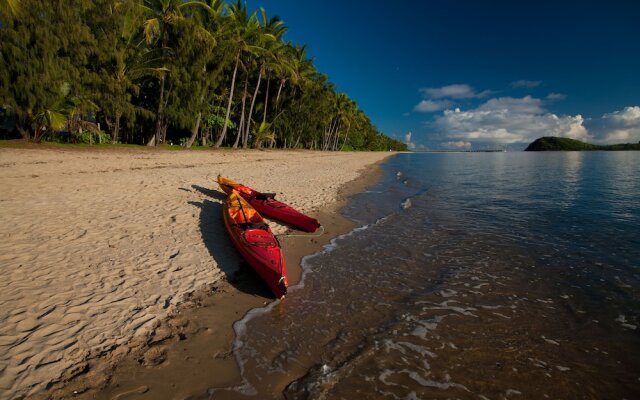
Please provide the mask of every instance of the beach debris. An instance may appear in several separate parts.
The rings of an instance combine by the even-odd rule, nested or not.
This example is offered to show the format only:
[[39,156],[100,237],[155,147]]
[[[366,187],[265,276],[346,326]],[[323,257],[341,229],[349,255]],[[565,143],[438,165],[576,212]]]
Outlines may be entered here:
[[633,324],[628,323],[626,319],[626,316],[621,314],[621,315],[618,316],[615,321],[618,322],[620,322],[623,327],[628,329],[635,330],[636,330],[637,326]]
[[412,206],[412,203],[410,198],[407,198],[406,200],[401,203],[401,207],[406,210]]
[[542,339],[546,342],[550,344],[557,345],[559,345],[559,342],[554,340],[548,339],[544,336],[541,336]]

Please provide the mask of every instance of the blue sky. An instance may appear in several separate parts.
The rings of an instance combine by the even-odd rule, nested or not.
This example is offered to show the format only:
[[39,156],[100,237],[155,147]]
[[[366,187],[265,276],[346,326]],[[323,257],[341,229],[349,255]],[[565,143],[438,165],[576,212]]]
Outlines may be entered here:
[[572,2],[471,1],[449,0],[391,2],[375,1],[335,1],[251,0],[246,3],[251,10],[263,6],[270,15],[278,15],[290,29],[284,39],[307,45],[318,69],[359,104],[381,131],[403,140],[411,132],[411,145],[417,148],[442,149],[495,147],[503,144],[514,150],[523,148],[535,138],[547,135],[572,137],[593,142],[640,142],[640,3],[630,1]]

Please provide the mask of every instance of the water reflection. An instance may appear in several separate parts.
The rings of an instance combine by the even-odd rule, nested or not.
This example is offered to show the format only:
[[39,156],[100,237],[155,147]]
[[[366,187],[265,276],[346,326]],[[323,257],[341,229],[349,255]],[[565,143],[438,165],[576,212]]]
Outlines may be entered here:
[[[253,397],[258,398],[506,398],[517,394],[527,398],[583,398],[586,393],[595,398],[634,398],[639,396],[640,340],[636,332],[640,322],[640,201],[638,156],[596,153],[498,154],[409,154],[396,156],[385,165],[385,177],[379,185],[353,199],[346,211],[364,226],[306,261],[305,285],[274,306],[239,323],[236,356],[242,367],[245,386],[215,392],[217,398]],[[412,207],[399,206],[410,197]]]

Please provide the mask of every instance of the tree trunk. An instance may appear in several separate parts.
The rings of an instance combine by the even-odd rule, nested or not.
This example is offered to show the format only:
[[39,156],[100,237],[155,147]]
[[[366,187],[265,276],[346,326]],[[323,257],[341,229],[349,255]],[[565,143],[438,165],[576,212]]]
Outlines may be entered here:
[[216,148],[219,148],[222,144],[225,138],[228,126],[234,90],[236,77],[239,63],[240,49],[237,54],[236,59],[234,70],[232,78],[231,90],[230,91],[229,100],[222,132],[215,145]]
[[265,101],[263,113],[263,118],[262,122],[264,123],[266,122],[266,118],[268,105],[268,101],[270,85],[270,80],[268,76],[267,77],[267,86],[265,94]]
[[201,123],[202,112],[197,113],[197,117],[193,129],[192,127],[191,135],[185,146],[187,149],[191,147],[195,141],[196,138],[199,131],[200,121]]
[[121,114],[123,113],[117,112],[115,117],[115,121],[114,126],[112,133],[112,144],[116,144],[118,141],[119,132],[120,126]]
[[161,137],[162,124],[164,108],[164,99],[165,77],[165,73],[162,73],[161,77],[161,81],[160,96],[157,114],[156,131],[153,140],[150,140],[146,145],[149,146],[158,145]]
[[28,140],[32,137],[31,136],[28,128],[23,127],[23,122],[20,120],[23,118],[16,118],[15,122],[15,126],[18,131],[23,139]]
[[[193,128],[192,129],[191,136],[186,144],[186,148],[190,148],[193,144],[195,141],[198,134],[202,116],[202,111],[199,111]],[[200,97],[200,102],[199,100],[198,108],[200,108],[200,106],[204,100],[205,96],[204,92],[203,92]],[[205,66],[203,73],[207,71]]]
[[347,141],[351,126],[351,124],[349,124],[347,130],[345,134],[345,137],[342,145],[340,149],[340,151],[343,151]]
[[245,121],[245,106],[247,94],[248,84],[248,73],[245,79],[244,89],[243,91],[242,100],[241,119],[238,128],[235,141],[232,148],[238,148],[239,140],[242,135],[243,139],[243,148],[245,148],[246,144],[244,140],[243,130]]
[[339,133],[341,125],[341,121],[340,119],[336,127],[335,132],[334,142],[332,146],[332,150],[336,152],[337,148],[339,141]]
[[[262,68],[261,66],[259,73],[258,80],[251,103],[248,116],[247,119],[246,126],[247,124],[245,135],[247,143],[248,141],[248,136],[249,136],[252,113],[254,108],[255,102],[260,85],[262,76]],[[243,148],[247,148],[245,147],[243,146]]]
[[279,99],[281,92],[282,89],[286,81],[285,79],[282,79],[279,86],[276,99],[276,107],[279,103]]

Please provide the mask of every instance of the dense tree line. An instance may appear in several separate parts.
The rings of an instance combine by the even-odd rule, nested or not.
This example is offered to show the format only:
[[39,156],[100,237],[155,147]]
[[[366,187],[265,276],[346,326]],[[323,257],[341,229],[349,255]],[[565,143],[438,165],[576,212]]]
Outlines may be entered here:
[[99,135],[98,125],[108,136],[105,141],[154,145],[171,142],[191,147],[195,143],[214,146],[302,148],[326,150],[404,150],[405,145],[378,132],[364,112],[345,93],[338,93],[327,77],[318,71],[306,53],[306,48],[283,40],[287,28],[279,18],[269,16],[265,10],[249,11],[243,2],[227,3],[216,0],[51,0],[0,0],[0,118],[27,139],[38,141],[62,131],[76,139],[87,133]]
[[617,151],[640,150],[640,143],[631,143],[604,145],[592,144],[569,138],[548,136],[550,137],[542,137],[529,144],[525,151],[594,151],[598,150],[607,151]]

